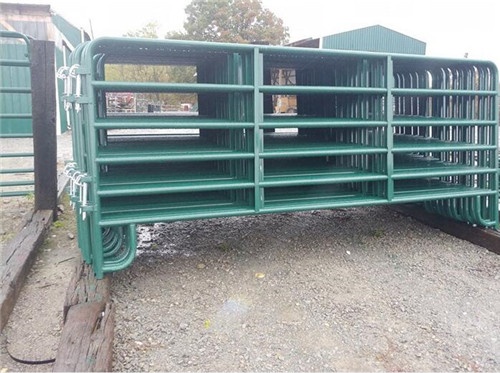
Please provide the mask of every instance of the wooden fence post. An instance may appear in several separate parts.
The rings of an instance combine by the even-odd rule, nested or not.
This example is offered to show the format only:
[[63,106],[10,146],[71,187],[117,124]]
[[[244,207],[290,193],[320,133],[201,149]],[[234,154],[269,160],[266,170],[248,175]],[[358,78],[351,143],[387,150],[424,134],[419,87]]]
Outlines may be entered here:
[[56,219],[57,203],[57,158],[56,115],[55,69],[54,42],[50,41],[32,40],[31,45],[31,74],[33,141],[34,157],[35,210],[52,210]]

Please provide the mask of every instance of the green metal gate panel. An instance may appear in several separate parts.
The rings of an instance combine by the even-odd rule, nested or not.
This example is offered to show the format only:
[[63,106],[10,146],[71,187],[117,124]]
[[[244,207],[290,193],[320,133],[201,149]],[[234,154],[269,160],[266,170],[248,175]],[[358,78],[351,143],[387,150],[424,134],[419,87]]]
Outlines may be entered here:
[[0,160],[0,197],[20,196],[33,193],[34,177],[31,105],[31,78],[29,54],[30,50],[30,40],[24,35],[16,32],[0,31]]
[[[70,192],[78,217],[79,245],[85,260],[92,264],[97,276],[129,266],[135,257],[137,224],[317,209],[422,202],[428,209],[452,218],[487,227],[498,227],[498,71],[492,63],[484,61],[441,59],[415,56],[183,41],[101,38],[79,46],[72,55],[64,76],[67,89],[66,102],[72,109],[74,162],[67,165],[66,172],[71,181]],[[127,97],[131,100],[138,94],[183,94],[197,97],[198,113],[117,113],[109,110],[110,98]],[[159,65],[173,67],[191,66],[197,81],[151,81],[134,75],[133,79],[106,79],[112,65],[126,67]],[[273,95],[296,95],[297,114],[273,114]],[[270,77],[279,69],[295,69],[295,85],[275,85]]]
[[31,96],[23,91],[19,91],[19,88],[24,88],[29,90],[30,84],[30,71],[29,66],[19,66],[15,65],[14,61],[25,61],[29,63],[27,52],[28,52],[26,43],[22,39],[6,38],[0,38],[0,55],[3,62],[0,67],[0,79],[2,90],[0,93],[0,112],[2,116],[0,123],[0,134],[19,135],[24,135],[31,136],[32,132],[31,119]]

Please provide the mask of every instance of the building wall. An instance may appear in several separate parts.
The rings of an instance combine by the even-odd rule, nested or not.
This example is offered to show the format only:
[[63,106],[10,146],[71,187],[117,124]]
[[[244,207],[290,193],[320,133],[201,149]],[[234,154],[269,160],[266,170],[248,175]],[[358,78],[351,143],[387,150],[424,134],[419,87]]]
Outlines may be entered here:
[[[0,3],[0,29],[19,32],[35,39],[54,41],[56,49],[55,59],[56,63],[55,70],[64,65],[64,54],[68,55],[81,41],[81,31],[69,23],[62,17],[52,12],[49,5]],[[12,93],[8,96],[2,93],[0,112],[5,113],[31,113],[31,102],[28,94],[21,98]],[[29,119],[8,119],[1,122],[0,133],[31,133],[31,124]],[[1,67],[0,72],[2,78],[9,76],[9,79],[3,81],[2,85],[16,86],[17,82],[25,81],[29,73],[28,69]],[[18,56],[26,49],[19,41],[0,38],[0,46],[2,53],[2,58],[8,58]],[[57,103],[58,117],[57,116],[58,133],[65,132],[70,124],[60,99]],[[63,81],[58,79],[55,83],[58,97],[63,93]]]

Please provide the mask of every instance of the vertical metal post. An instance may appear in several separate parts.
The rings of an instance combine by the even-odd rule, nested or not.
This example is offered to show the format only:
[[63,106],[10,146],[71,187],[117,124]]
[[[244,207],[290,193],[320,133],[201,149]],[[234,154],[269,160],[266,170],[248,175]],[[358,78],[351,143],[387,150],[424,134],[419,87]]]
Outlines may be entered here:
[[387,55],[386,64],[386,86],[387,90],[386,99],[386,114],[387,128],[386,126],[387,136],[386,143],[387,149],[387,174],[388,178],[387,183],[387,199],[390,203],[394,197],[394,182],[393,178],[394,170],[394,157],[393,150],[394,146],[393,139],[394,134],[392,122],[393,122],[393,108],[394,98],[392,90],[394,88],[393,67],[393,61],[391,57]]
[[57,152],[56,129],[56,100],[55,87],[54,42],[34,40],[31,44],[31,71],[33,138],[35,182],[35,210],[52,210],[56,218],[57,198]]
[[254,192],[255,212],[259,212],[264,206],[264,192],[260,186],[260,182],[263,178],[264,171],[263,168],[263,162],[260,158],[261,154],[263,151],[263,132],[260,128],[260,124],[264,122],[263,107],[263,95],[260,91],[260,87],[264,84],[263,79],[263,72],[264,68],[263,61],[263,56],[260,52],[259,48],[255,47],[253,55],[254,87],[254,185],[255,183]]

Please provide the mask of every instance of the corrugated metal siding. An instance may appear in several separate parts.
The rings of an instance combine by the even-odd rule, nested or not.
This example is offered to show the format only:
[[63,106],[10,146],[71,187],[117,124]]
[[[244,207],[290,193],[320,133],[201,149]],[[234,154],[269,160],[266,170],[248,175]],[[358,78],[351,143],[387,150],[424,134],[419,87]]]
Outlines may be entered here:
[[390,29],[377,25],[323,37],[322,42],[322,48],[327,49],[356,50],[376,52],[394,53],[415,54],[425,55],[426,43]]

